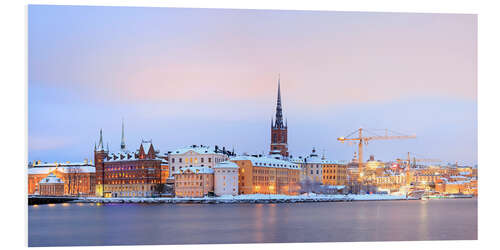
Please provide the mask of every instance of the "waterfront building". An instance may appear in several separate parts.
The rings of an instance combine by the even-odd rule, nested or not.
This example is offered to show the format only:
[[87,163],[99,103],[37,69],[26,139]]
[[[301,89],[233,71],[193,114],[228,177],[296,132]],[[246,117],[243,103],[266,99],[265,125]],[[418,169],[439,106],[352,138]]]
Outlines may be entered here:
[[231,195],[233,196],[238,194],[238,177],[239,169],[238,165],[232,162],[227,161],[219,163],[214,166],[214,192],[216,196]]
[[93,163],[86,160],[84,162],[42,163],[39,161],[35,161],[28,169],[28,194],[33,195],[40,194],[40,189],[39,184],[41,180],[52,174],[61,179],[64,184],[63,195],[74,196],[93,196],[95,193],[95,167],[91,164]]
[[94,159],[96,170],[96,195],[106,197],[148,197],[158,194],[161,183],[161,165],[164,159],[158,157],[159,151],[155,150],[151,140],[142,140],[139,149],[135,151],[129,151],[126,147],[124,139],[124,132],[122,123],[122,138],[119,152],[110,152],[108,146],[105,150],[103,144],[102,129],[100,132],[99,144],[94,149]]
[[275,117],[275,121],[271,120],[271,134],[270,155],[280,155],[285,158],[289,157],[288,146],[287,133],[288,129],[287,124],[283,122],[282,106],[281,98],[280,85],[280,79],[278,79],[278,90],[276,112]]
[[214,191],[214,169],[207,166],[197,166],[187,166],[189,167],[179,168],[172,174],[175,180],[175,197],[202,197],[206,196]]
[[239,178],[238,182],[239,194],[277,194],[294,195],[298,194],[300,188],[299,184],[300,172],[300,167],[296,164],[284,160],[267,157],[245,156],[230,157],[232,158],[230,160],[238,165],[239,169]]
[[169,157],[167,152],[163,155],[156,156],[162,160],[160,168],[161,168],[161,184],[166,184],[167,182],[167,180],[170,176]]
[[323,160],[323,165],[322,169],[323,171],[322,175],[323,181],[322,179],[322,184],[328,186],[343,186],[347,184],[347,165],[345,164],[339,163],[335,161]]
[[205,167],[212,168],[218,163],[223,162],[228,160],[230,155],[234,154],[234,152],[229,152],[224,147],[220,150],[218,146],[212,147],[201,145],[193,145],[177,149],[169,153],[169,160],[168,164],[170,168],[169,172],[171,177],[174,172],[178,172],[179,170],[183,170],[189,167]]
[[451,181],[446,178],[441,178],[441,181],[437,182],[436,187],[436,191],[437,191],[443,194],[473,194],[477,192],[476,190],[472,190],[471,187],[471,182],[467,180],[457,181],[459,180]]
[[396,192],[400,190],[402,186],[406,185],[406,175],[403,173],[396,174],[398,173],[389,172],[381,176],[376,176],[374,180],[375,184],[379,190],[385,190],[391,192]]
[[289,160],[296,165],[300,166],[300,179],[299,177],[301,183],[315,183],[321,186],[323,178],[323,159],[319,157],[316,151],[314,147],[310,155],[303,158],[302,157],[296,158]]
[[322,183],[323,177],[323,161],[316,152],[315,148],[313,148],[311,154],[308,156],[304,158],[304,165],[301,167],[304,167],[305,178],[310,181],[314,183]]
[[40,195],[45,196],[63,196],[64,194],[64,182],[53,173],[50,173],[48,176],[41,180],[39,184],[40,190]]
[[320,158],[316,151],[314,147],[309,156],[303,158],[301,157],[293,159],[290,161],[300,166],[301,172],[300,181],[303,182],[315,183],[327,186],[346,185],[348,182],[347,178],[348,176],[347,168],[347,164],[340,163],[336,161],[327,160],[324,156]]

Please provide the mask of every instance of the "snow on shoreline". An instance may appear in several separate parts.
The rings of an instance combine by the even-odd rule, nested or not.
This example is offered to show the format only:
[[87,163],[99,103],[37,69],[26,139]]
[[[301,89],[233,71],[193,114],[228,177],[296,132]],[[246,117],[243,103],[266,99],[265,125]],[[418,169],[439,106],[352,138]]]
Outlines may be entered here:
[[293,196],[285,195],[274,195],[253,194],[249,195],[228,196],[214,197],[192,198],[152,198],[134,197],[112,198],[90,197],[84,197],[72,202],[106,203],[284,203],[307,202],[325,202],[348,201],[371,201],[394,200],[407,200],[406,196],[401,196],[382,194],[375,194],[357,195],[353,194],[345,195],[326,195],[314,194]]

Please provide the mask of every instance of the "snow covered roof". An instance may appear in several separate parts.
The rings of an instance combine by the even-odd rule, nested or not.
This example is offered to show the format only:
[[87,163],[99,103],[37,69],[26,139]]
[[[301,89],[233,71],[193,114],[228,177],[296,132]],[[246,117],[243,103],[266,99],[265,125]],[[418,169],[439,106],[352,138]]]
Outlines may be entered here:
[[35,164],[32,166],[36,168],[41,167],[53,167],[60,166],[58,167],[71,166],[93,166],[93,165],[88,163],[88,162],[65,162],[58,163],[60,162],[55,162],[53,163],[45,163]]
[[[295,158],[291,160],[292,163],[299,164],[346,164],[341,162],[333,160],[324,160],[318,157],[311,158],[307,157],[305,158],[306,159],[305,161],[303,157],[302,159],[298,158]],[[315,158],[319,158],[319,160],[317,159]]]
[[305,163],[311,163],[322,164],[323,162],[323,161],[319,156],[315,155],[311,155],[305,158]]
[[252,162],[252,165],[260,167],[271,167],[282,168],[295,169],[299,169],[298,165],[288,161],[277,159],[266,157],[244,156],[237,156],[229,158],[231,161],[244,160],[248,160]]
[[29,168],[28,170],[28,174],[48,174],[56,170],[63,173],[95,173],[95,168],[94,166],[64,167],[58,166],[60,167],[39,167]]
[[240,167],[236,164],[232,162],[228,161],[224,161],[224,162],[217,163],[214,167],[215,168],[238,168]]
[[190,151],[200,154],[221,154],[222,156],[222,153],[216,153],[214,148],[208,146],[196,145],[192,145],[190,146],[179,148],[171,152],[170,155],[173,155],[184,154]]
[[62,180],[52,173],[50,173],[50,174],[39,182],[41,184],[48,184],[65,183]]
[[192,167],[186,167],[182,169],[178,169],[172,174],[179,174],[184,173],[187,171],[197,174],[211,174],[213,173],[213,169],[205,166],[204,167],[194,166]]

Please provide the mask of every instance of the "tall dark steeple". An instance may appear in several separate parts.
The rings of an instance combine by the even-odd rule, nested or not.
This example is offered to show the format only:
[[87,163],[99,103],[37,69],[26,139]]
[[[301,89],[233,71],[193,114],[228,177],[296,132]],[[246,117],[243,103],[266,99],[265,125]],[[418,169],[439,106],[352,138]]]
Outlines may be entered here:
[[277,99],[276,114],[275,127],[278,128],[283,128],[284,126],[283,122],[282,105],[281,100],[280,81],[280,76],[278,79],[278,92]]
[[283,120],[282,105],[281,95],[280,80],[280,75],[278,78],[278,89],[277,100],[275,120],[271,120],[271,137],[270,154],[275,155],[280,155],[284,157],[288,157],[287,138],[287,124],[284,124]]
[[122,117],[122,130],[121,139],[121,143],[120,147],[122,151],[126,151],[126,147],[124,133],[124,121]]
[[97,147],[97,150],[100,151],[104,151],[103,138],[102,133],[102,129],[100,129],[99,139],[99,143]]

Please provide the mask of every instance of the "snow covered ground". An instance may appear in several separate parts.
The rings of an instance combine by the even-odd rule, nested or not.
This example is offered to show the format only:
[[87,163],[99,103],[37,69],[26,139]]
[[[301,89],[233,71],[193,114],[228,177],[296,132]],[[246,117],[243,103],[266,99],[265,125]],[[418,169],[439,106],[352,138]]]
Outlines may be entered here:
[[293,196],[285,195],[272,195],[256,194],[232,196],[211,197],[195,198],[134,198],[130,197],[122,198],[111,198],[89,197],[85,197],[73,202],[87,202],[110,203],[283,203],[306,202],[322,202],[345,201],[365,201],[388,200],[406,200],[406,196],[399,196],[383,194],[375,194],[357,195],[353,194],[345,195],[335,195],[313,194],[309,194]]

